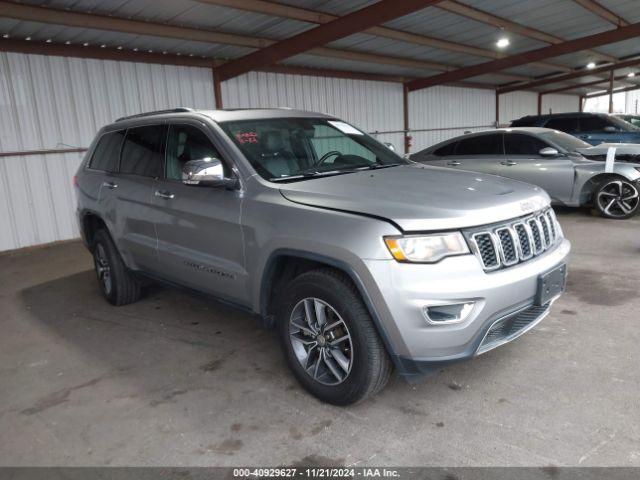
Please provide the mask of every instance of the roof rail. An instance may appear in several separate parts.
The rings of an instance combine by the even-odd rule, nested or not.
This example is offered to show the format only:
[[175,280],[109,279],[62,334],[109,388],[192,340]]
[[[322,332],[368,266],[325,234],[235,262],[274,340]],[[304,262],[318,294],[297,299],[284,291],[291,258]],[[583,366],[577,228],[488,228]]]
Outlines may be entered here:
[[171,113],[177,113],[190,112],[194,110],[186,107],[177,107],[177,108],[161,110],[153,111],[121,117],[116,120],[116,122],[131,119],[145,117],[155,115]]

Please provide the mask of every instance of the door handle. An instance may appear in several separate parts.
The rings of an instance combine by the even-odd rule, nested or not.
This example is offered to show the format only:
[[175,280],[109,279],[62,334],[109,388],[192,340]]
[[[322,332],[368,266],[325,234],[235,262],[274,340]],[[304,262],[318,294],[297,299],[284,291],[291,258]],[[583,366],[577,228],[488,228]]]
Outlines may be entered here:
[[168,191],[155,191],[155,196],[160,198],[167,199],[172,199],[176,196],[174,194]]
[[517,165],[517,162],[509,161],[502,161],[504,162],[500,162],[502,166],[503,165],[508,166],[512,166]]
[[449,161],[451,162],[447,162],[446,164],[452,166],[456,166],[461,165],[461,162],[455,161]]
[[118,187],[118,185],[117,184],[113,182],[108,182],[106,181],[102,183],[102,185],[103,187],[108,188],[112,190]]

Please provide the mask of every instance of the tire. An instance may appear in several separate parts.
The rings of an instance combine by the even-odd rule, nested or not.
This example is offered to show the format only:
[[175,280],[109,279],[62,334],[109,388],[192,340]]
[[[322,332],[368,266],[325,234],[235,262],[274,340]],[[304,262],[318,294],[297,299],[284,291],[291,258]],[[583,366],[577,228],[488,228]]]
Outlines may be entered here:
[[638,212],[640,204],[639,192],[638,185],[620,176],[611,175],[605,178],[598,186],[595,192],[593,201],[595,209],[598,214],[606,218],[617,219],[626,219],[631,217]]
[[94,266],[97,275],[100,288],[103,295],[109,303],[118,306],[129,304],[137,301],[141,295],[141,291],[140,284],[128,270],[122,260],[118,252],[112,239],[106,230],[102,229],[95,233],[92,249],[94,260]]
[[[286,361],[299,383],[309,392],[320,400],[336,405],[349,405],[360,401],[382,390],[390,377],[392,365],[382,341],[377,332],[370,315],[355,287],[349,279],[338,271],[328,268],[324,268],[304,273],[293,279],[285,288],[278,306],[276,322]],[[306,321],[310,312],[312,320],[311,325]]]

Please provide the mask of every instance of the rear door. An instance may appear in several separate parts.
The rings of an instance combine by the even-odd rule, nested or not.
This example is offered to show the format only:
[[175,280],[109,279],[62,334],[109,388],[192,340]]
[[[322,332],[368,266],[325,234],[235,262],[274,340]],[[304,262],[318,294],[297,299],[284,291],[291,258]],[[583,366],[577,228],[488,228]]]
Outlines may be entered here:
[[503,157],[503,134],[499,132],[494,133],[471,136],[467,138],[463,138],[457,142],[452,155],[448,156],[444,166],[453,167],[458,169],[490,174],[497,174]]
[[96,146],[88,163],[83,173],[83,182],[81,193],[85,198],[86,206],[106,216],[113,216],[112,210],[115,206],[114,198],[117,185],[117,174],[121,149],[126,130],[118,130],[104,133],[97,141]]
[[130,267],[157,272],[157,241],[153,219],[152,192],[156,181],[163,174],[164,152],[167,128],[162,123],[128,128],[122,150],[120,165],[120,172],[116,181],[115,194],[115,204],[111,220],[115,227],[115,239],[120,251]]
[[228,190],[222,187],[186,185],[182,181],[182,167],[186,161],[207,158],[218,158],[224,162],[225,176],[234,176],[229,164],[225,162],[214,143],[216,139],[202,123],[196,121],[171,124],[168,133],[165,174],[154,186],[152,199],[158,239],[159,264],[164,277],[174,282],[240,303],[246,303],[246,272],[244,268],[243,241],[240,220],[242,197],[241,190]]
[[505,158],[499,171],[499,175],[540,186],[556,201],[565,203],[570,200],[574,182],[574,174],[573,163],[566,156],[548,157],[539,154],[540,149],[552,146],[533,135],[511,132],[507,132],[504,137],[505,153]]

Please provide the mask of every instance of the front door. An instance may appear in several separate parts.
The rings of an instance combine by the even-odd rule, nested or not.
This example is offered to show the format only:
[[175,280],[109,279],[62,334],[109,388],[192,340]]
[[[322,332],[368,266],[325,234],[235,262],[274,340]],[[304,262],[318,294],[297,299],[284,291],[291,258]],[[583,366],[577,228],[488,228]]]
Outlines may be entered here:
[[[246,272],[244,268],[243,243],[240,221],[242,198],[241,192],[220,187],[189,185],[182,183],[182,166],[186,161],[207,158],[218,158],[224,161],[205,127],[195,122],[170,125],[167,143],[165,176],[156,182],[153,189],[154,219],[158,240],[159,263],[164,277],[171,281],[239,303],[246,303]],[[231,175],[231,171],[225,163],[226,175]]]
[[505,157],[500,166],[499,175],[529,183],[542,187],[555,202],[568,203],[571,199],[574,182],[574,174],[573,163],[566,157],[559,155],[555,157],[542,156],[539,152],[550,145],[532,135],[511,132],[505,134]]

